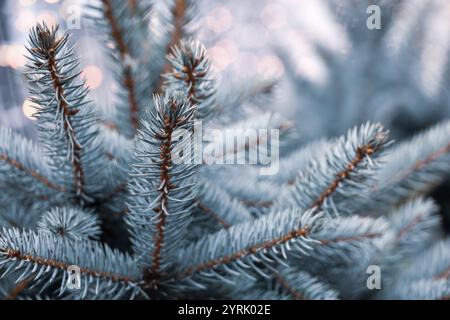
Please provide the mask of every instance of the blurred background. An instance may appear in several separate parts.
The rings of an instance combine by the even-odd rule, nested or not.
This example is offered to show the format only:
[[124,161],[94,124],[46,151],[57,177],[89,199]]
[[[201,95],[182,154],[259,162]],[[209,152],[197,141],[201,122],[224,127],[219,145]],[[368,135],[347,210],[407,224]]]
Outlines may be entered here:
[[[450,115],[449,75],[450,39],[450,2],[446,0],[388,0],[371,1],[349,0],[270,0],[222,1],[200,0],[196,37],[205,43],[219,79],[258,77],[279,79],[274,98],[267,107],[278,111],[296,122],[301,143],[320,137],[342,134],[350,127],[368,120],[379,121],[391,129],[393,136],[399,140]],[[0,124],[21,130],[28,136],[33,137],[32,119],[33,107],[27,100],[27,92],[21,75],[26,61],[24,57],[28,30],[39,20],[51,25],[59,22],[64,30],[70,16],[83,14],[85,0],[0,0]],[[106,105],[113,105],[111,92],[115,85],[107,70],[101,41],[86,21],[81,17],[79,29],[72,30],[73,37],[78,43],[76,47],[82,61],[83,73],[92,91],[92,98]],[[372,30],[367,27],[367,7],[373,4],[380,6],[381,28]]]

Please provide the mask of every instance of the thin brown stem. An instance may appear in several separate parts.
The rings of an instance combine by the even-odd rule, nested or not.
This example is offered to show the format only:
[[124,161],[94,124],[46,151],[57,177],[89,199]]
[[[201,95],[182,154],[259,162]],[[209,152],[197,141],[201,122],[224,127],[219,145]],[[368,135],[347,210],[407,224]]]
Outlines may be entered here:
[[330,240],[323,240],[321,241],[321,245],[328,245],[330,244],[343,242],[360,241],[366,239],[371,239],[376,238],[382,236],[382,233],[366,233],[358,236],[348,237],[343,237],[337,238]]
[[[175,0],[174,8],[173,6],[172,10],[173,24],[174,27],[172,33],[171,38],[165,49],[167,55],[171,49],[179,43],[183,36],[183,31],[185,24],[185,18],[187,6],[186,0]],[[169,72],[172,66],[168,63],[165,63],[162,69],[159,80],[158,80],[155,91],[157,93],[161,93],[163,88],[164,80],[163,75]]]
[[268,208],[272,206],[273,205],[273,201],[267,201],[259,200],[261,201],[255,200],[241,200],[241,201],[245,206],[250,207],[254,207]]
[[[192,65],[192,66],[188,64],[184,65],[181,71],[184,74],[176,73],[175,72],[174,77],[179,80],[183,80],[186,84],[187,87],[189,87],[188,96],[190,98],[191,104],[195,103],[200,97],[197,97],[196,78],[205,76],[205,73],[196,73],[196,69],[199,64],[204,58],[203,56],[196,58]],[[188,52],[186,53],[191,56],[187,58],[192,61],[192,52]]]
[[[417,161],[410,167],[405,171],[400,172],[396,175],[390,178],[389,183],[390,184],[400,181],[406,178],[410,175],[416,172],[424,169],[424,168],[440,158],[441,157],[449,153],[450,153],[450,144],[446,144],[448,145],[442,147],[434,152],[430,154],[425,158]],[[379,186],[374,186],[371,191],[379,191]]]
[[137,5],[137,0],[127,0],[128,2],[128,4],[130,8],[133,15],[136,15],[138,4]]
[[241,250],[233,254],[215,259],[210,260],[202,264],[189,268],[181,274],[181,277],[186,277],[198,272],[213,268],[219,265],[228,264],[249,254],[254,254],[260,250],[269,249],[275,246],[289,241],[295,238],[308,236],[310,230],[306,227],[291,231],[291,232],[286,235],[282,236],[278,238],[266,241]]
[[52,39],[50,31],[46,30],[41,30],[38,35],[42,43],[48,43],[50,38],[53,42],[42,48],[32,48],[32,50],[45,56],[47,61],[46,65],[48,70],[58,104],[59,112],[61,112],[63,116],[63,127],[68,143],[72,146],[73,150],[71,150],[71,159],[73,179],[73,183],[76,195],[75,198],[78,203],[83,203],[82,195],[84,194],[85,183],[84,178],[84,172],[81,161],[82,155],[82,148],[75,136],[74,127],[72,123],[71,118],[79,112],[79,109],[74,108],[70,108],[65,92],[65,88],[60,79],[60,74],[62,74],[57,61],[56,54],[61,45],[67,40],[66,36],[56,39]]
[[10,290],[8,294],[5,298],[5,300],[16,300],[23,291],[27,289],[31,281],[30,277],[21,281],[17,284]]
[[[37,264],[37,265],[50,267],[66,271],[71,264],[51,259],[44,258],[38,257],[28,254],[23,253],[18,250],[10,248],[2,248],[0,251],[2,253],[9,259],[25,261],[29,263]],[[136,282],[128,276],[121,275],[108,272],[93,270],[86,268],[80,268],[80,273],[90,276],[104,278],[110,280],[114,282],[122,282],[126,283],[131,282]]]
[[[181,278],[190,276],[195,273],[210,269],[223,264],[228,264],[249,254],[254,254],[260,250],[267,250],[275,246],[289,241],[295,238],[308,236],[310,231],[308,227],[305,227],[300,229],[291,231],[290,233],[281,237],[261,243],[239,251],[230,255],[210,260],[206,262],[189,268],[187,270],[180,274]],[[348,237],[342,237],[330,240],[324,240],[320,241],[320,245],[328,245],[341,242],[345,242],[358,241],[366,239],[371,239],[382,236],[382,233],[366,233],[358,236]]]
[[423,220],[424,216],[424,214],[420,214],[408,224],[404,227],[400,229],[396,236],[396,241],[399,241],[403,237],[409,232]]
[[336,177],[328,186],[311,205],[310,208],[317,207],[317,208],[321,207],[325,200],[333,194],[338,188],[341,183],[345,180],[350,177],[351,174],[364,159],[372,154],[376,151],[373,146],[368,144],[362,147],[357,148],[355,157],[351,161],[344,170],[335,175]]
[[139,124],[139,107],[136,94],[136,85],[131,65],[128,60],[130,59],[130,51],[125,41],[123,34],[123,30],[121,30],[118,22],[114,14],[111,2],[110,0],[102,0],[104,12],[105,16],[109,23],[111,28],[111,35],[115,42],[123,68],[123,84],[127,90],[128,98],[128,102],[130,110],[130,121],[135,134]]
[[433,278],[436,280],[443,279],[449,279],[450,277],[450,265],[448,268],[441,272]]
[[202,211],[209,215],[216,221],[226,229],[228,229],[231,225],[223,219],[212,210],[200,202],[198,202],[197,205]]
[[174,188],[170,181],[169,169],[172,165],[171,150],[172,140],[172,136],[174,129],[174,124],[167,115],[164,120],[164,129],[162,134],[158,137],[162,142],[160,149],[160,157],[162,161],[160,167],[160,176],[161,186],[159,190],[162,193],[159,205],[154,211],[158,214],[158,222],[156,226],[156,232],[154,238],[155,245],[152,254],[152,264],[150,270],[152,275],[158,275],[160,271],[161,258],[161,254],[164,241],[164,232],[166,220],[169,195],[170,190]]
[[282,276],[277,273],[273,273],[274,277],[274,278],[281,286],[284,290],[296,300],[303,300],[304,298],[303,294],[299,292],[292,288],[289,284]]
[[39,173],[28,168],[18,161],[9,157],[5,154],[0,154],[0,160],[5,162],[14,167],[18,170],[23,172],[31,176],[39,182],[49,188],[60,192],[66,192],[65,188],[53,183],[43,176],[42,177]]

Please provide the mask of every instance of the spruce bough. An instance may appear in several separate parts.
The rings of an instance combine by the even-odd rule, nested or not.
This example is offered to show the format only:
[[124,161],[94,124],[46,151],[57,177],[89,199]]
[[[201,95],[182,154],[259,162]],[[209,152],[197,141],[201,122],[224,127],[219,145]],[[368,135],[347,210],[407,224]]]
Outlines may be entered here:
[[[172,150],[183,147],[192,137],[195,119],[212,126],[279,129],[283,133],[291,124],[275,114],[268,114],[258,110],[250,118],[237,107],[259,94],[267,94],[267,83],[253,78],[250,86],[238,88],[216,83],[206,52],[202,44],[189,38],[188,27],[195,11],[191,0],[168,1],[160,18],[171,27],[157,35],[145,27],[153,16],[144,1],[132,5],[125,1],[104,0],[90,9],[98,11],[94,21],[104,29],[119,86],[117,111],[106,115],[88,99],[89,92],[80,76],[78,60],[70,46],[68,34],[40,23],[30,31],[26,77],[33,102],[38,106],[35,114],[39,142],[33,143],[8,129],[0,128],[0,265],[1,271],[0,290],[4,299],[38,298],[61,299],[168,299],[187,298],[276,299],[411,298],[447,299],[450,270],[449,241],[439,238],[440,218],[437,205],[427,196],[450,172],[450,122],[444,122],[406,142],[394,144],[388,139],[388,131],[379,124],[368,123],[352,129],[339,138],[314,142],[282,158],[278,176],[260,176],[258,166],[202,165],[173,161]],[[370,290],[366,284],[368,266],[381,267],[381,290]],[[79,266],[82,286],[77,290],[68,288],[68,267]],[[187,140],[176,137],[178,128],[190,133]],[[244,145],[244,150],[259,147],[260,140]],[[289,134],[280,134],[283,139],[293,139]],[[232,153],[243,152],[238,146]]]

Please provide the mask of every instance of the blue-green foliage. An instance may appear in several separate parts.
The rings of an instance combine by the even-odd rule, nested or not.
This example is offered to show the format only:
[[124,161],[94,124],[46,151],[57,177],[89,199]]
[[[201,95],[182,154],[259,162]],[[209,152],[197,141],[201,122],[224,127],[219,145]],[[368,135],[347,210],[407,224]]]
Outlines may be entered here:
[[98,219],[93,213],[69,207],[64,207],[62,208],[55,208],[43,214],[41,220],[37,223],[37,227],[40,232],[49,233],[65,238],[81,240],[90,238],[98,241],[99,235],[101,232]]
[[[274,82],[250,79],[243,85],[216,82],[205,48],[198,42],[190,40],[195,1],[180,0],[166,1],[153,11],[147,1],[102,0],[90,6],[98,12],[93,16],[113,45],[107,48],[119,88],[115,116],[105,115],[88,100],[89,93],[79,76],[78,63],[66,33],[39,24],[30,32],[28,69],[26,75],[36,110],[39,144],[34,144],[8,129],[0,129],[0,294],[7,299],[31,298],[36,299],[202,298],[271,299],[412,298],[436,299],[447,297],[450,271],[449,243],[440,232],[439,207],[425,196],[449,174],[450,126],[447,121],[408,141],[395,145],[388,139],[388,131],[379,124],[366,123],[335,139],[317,141],[281,156],[278,175],[260,176],[260,165],[207,165],[197,161],[190,144],[196,135],[195,120],[208,120],[203,126],[218,129],[279,129],[282,141],[292,139],[295,125],[272,112],[263,112],[256,104],[250,113],[239,110],[242,103],[270,93]],[[245,160],[245,150],[268,149],[263,140],[248,140],[224,151]],[[366,283],[368,266],[381,267],[381,290],[369,290]],[[74,265],[80,269],[81,289],[68,290],[69,267]],[[147,28],[156,16],[163,29]],[[205,143],[206,155],[216,145]]]
[[102,175],[97,173],[96,165],[102,162],[104,155],[100,149],[97,127],[98,120],[95,115],[93,106],[87,98],[87,89],[80,80],[78,67],[79,63],[68,43],[69,35],[58,33],[58,28],[48,28],[44,25],[38,25],[31,31],[28,49],[29,57],[28,70],[25,74],[29,84],[32,101],[40,106],[35,113],[39,139],[50,165],[59,170],[53,170],[53,174],[57,188],[66,192],[68,198],[74,197],[78,203],[92,202],[94,197],[99,194]]
[[166,91],[171,92],[180,92],[193,103],[197,105],[198,118],[203,119],[214,109],[215,97],[214,79],[211,78],[210,63],[206,56],[206,50],[200,42],[189,40],[185,41],[181,41],[180,45],[173,48],[173,52],[167,57],[174,70],[166,75]]
[[[193,131],[193,119],[195,108],[180,96],[155,96],[155,112],[150,116],[151,122],[142,121],[142,129],[137,135],[133,153],[133,162],[130,175],[128,207],[130,211],[127,217],[127,223],[130,227],[135,254],[140,257],[143,265],[150,264],[156,272],[165,272],[173,262],[173,255],[182,244],[186,234],[187,227],[191,220],[192,211],[195,200],[196,188],[195,182],[191,178],[196,172],[192,159],[185,159],[190,155],[186,154],[180,156],[179,162],[173,159],[176,150],[184,150],[185,145],[190,145]],[[182,139],[177,139],[177,134],[181,129],[190,134]]]

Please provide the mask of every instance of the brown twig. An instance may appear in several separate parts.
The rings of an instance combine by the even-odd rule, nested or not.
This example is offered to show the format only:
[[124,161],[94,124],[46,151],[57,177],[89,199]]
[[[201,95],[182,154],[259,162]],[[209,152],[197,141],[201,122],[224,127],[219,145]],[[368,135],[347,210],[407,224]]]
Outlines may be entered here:
[[366,233],[358,236],[348,237],[342,237],[330,240],[323,240],[321,241],[321,245],[325,245],[342,242],[358,241],[366,239],[371,239],[376,238],[382,236],[382,233]]
[[[175,0],[174,8],[173,6],[172,10],[173,24],[174,28],[172,32],[171,38],[165,49],[167,55],[171,49],[179,43],[183,36],[183,30],[185,23],[185,17],[187,6],[186,0]],[[171,70],[171,65],[166,62],[163,67],[158,81],[156,86],[155,93],[161,93],[164,83],[164,79],[163,75],[167,73]]]
[[[84,178],[84,173],[81,161],[82,153],[82,147],[76,138],[71,121],[71,117],[75,115],[79,112],[79,109],[71,108],[68,104],[68,100],[65,95],[65,89],[60,80],[60,72],[57,61],[56,54],[62,44],[67,41],[67,36],[63,36],[58,39],[53,39],[50,30],[41,30],[37,33],[41,43],[46,44],[41,48],[32,48],[31,50],[43,55],[47,61],[47,67],[53,86],[58,103],[58,107],[63,115],[64,131],[68,140],[73,147],[72,154],[72,169],[74,182],[74,186],[76,193],[75,199],[80,203],[83,203],[82,196],[84,192],[85,183]],[[50,39],[52,42],[48,43]]]
[[212,210],[204,205],[200,202],[197,202],[197,205],[201,210],[209,215],[216,221],[226,229],[228,229],[231,225],[223,219]]
[[336,174],[336,178],[330,184],[311,205],[310,208],[317,207],[317,208],[321,207],[325,200],[333,194],[344,180],[348,178],[358,165],[363,161],[366,156],[370,156],[372,154],[376,151],[373,146],[369,144],[362,147],[357,148],[355,157],[351,161],[344,170]]
[[10,290],[8,294],[5,298],[5,300],[16,300],[21,293],[28,288],[29,285],[31,281],[30,277],[21,281],[17,284]]
[[282,276],[277,273],[273,273],[274,277],[275,280],[281,285],[284,290],[296,300],[303,300],[304,298],[303,294],[292,288],[289,284]]
[[401,228],[396,236],[396,241],[398,241],[406,234],[410,231],[423,220],[424,216],[424,214],[419,214],[415,219],[405,226],[406,227]]
[[61,192],[66,192],[65,188],[53,183],[43,176],[42,176],[37,172],[25,167],[23,164],[16,160],[9,157],[5,154],[0,154],[0,160],[4,161],[14,167],[18,170],[30,175],[31,176],[39,182],[48,187],[51,189]]
[[[196,69],[200,63],[204,59],[204,55],[195,59],[192,64],[188,63],[183,66],[181,72],[184,74],[176,73],[172,74],[176,79],[184,81],[189,89],[188,92],[188,96],[192,105],[200,99],[205,97],[198,97],[197,94],[196,79],[203,77],[207,74],[204,72],[196,72]],[[190,50],[186,53],[189,55],[187,60],[193,60],[193,54]]]
[[[187,277],[195,273],[210,269],[222,264],[227,264],[243,257],[249,254],[254,254],[260,250],[269,249],[276,245],[284,243],[298,237],[305,237],[309,235],[309,228],[305,227],[297,230],[292,231],[287,235],[252,246],[249,248],[243,249],[231,255],[210,260],[204,263],[189,268],[179,275],[182,277]],[[358,236],[337,238],[332,240],[324,240],[320,241],[320,245],[327,245],[335,243],[344,242],[357,241],[365,239],[370,239],[382,236],[382,233],[366,233]]]
[[162,192],[159,207],[153,210],[158,214],[158,222],[156,226],[156,233],[154,237],[154,243],[155,241],[154,249],[152,253],[152,264],[150,270],[152,275],[158,275],[161,262],[161,253],[164,240],[164,232],[166,220],[169,191],[174,188],[170,181],[169,169],[172,165],[171,153],[172,135],[175,128],[175,125],[168,116],[165,115],[163,133],[156,137],[162,141],[160,149],[160,157],[162,161],[160,168],[160,176],[161,186],[159,190]]
[[123,30],[121,30],[113,11],[112,5],[110,0],[102,0],[105,17],[109,22],[111,29],[111,35],[115,42],[118,50],[120,59],[123,67],[123,82],[128,94],[128,100],[130,111],[130,121],[135,134],[139,124],[139,108],[136,93],[136,85],[131,65],[129,63],[130,55],[130,51],[123,37]]
[[[25,254],[17,250],[10,248],[1,248],[0,251],[2,253],[9,259],[13,259],[25,261],[29,263],[37,264],[41,266],[46,266],[66,271],[70,264],[65,262],[61,262],[56,260],[38,257],[29,254]],[[114,282],[122,282],[126,283],[135,281],[128,276],[120,275],[108,272],[99,271],[93,270],[86,268],[80,268],[80,273],[90,276],[104,278],[110,280]]]
[[135,15],[137,11],[138,3],[137,5],[137,0],[127,0],[128,2],[128,4],[130,8],[133,15]]
[[273,201],[253,200],[241,200],[241,201],[245,206],[250,207],[257,207],[268,208],[272,206],[273,205]]
[[450,265],[448,268],[441,272],[433,278],[436,280],[444,279],[448,279],[450,276]]
[[282,276],[277,273],[273,273],[276,282],[278,282],[281,286],[282,288],[296,300],[303,300],[304,298],[303,294],[299,292],[290,286],[288,282]]
[[[450,152],[450,144],[449,144],[445,146],[432,153],[425,158],[418,161],[405,171],[399,173],[390,178],[390,181],[400,181],[404,179],[415,172],[422,170],[422,169],[436,160]],[[379,190],[379,186],[374,186],[371,191],[377,191]]]
[[435,152],[431,154],[426,158],[423,160],[419,161],[413,166],[412,171],[419,171],[432,162],[436,160],[440,157],[450,152],[450,144],[447,145],[439,149]]
[[[317,207],[318,208],[322,205],[326,198],[333,194],[338,188],[340,183],[350,176],[351,172],[361,163],[366,156],[373,154],[376,150],[370,145],[366,145],[358,148],[356,152],[356,155],[346,167],[346,169],[336,175],[336,179],[327,187],[313,203],[310,207],[311,208]],[[369,233],[356,237],[337,238],[333,240],[325,240],[320,243],[324,245],[332,243],[358,240],[366,238],[374,238],[382,235],[380,233]],[[281,279],[277,279],[278,282],[283,281],[284,283],[288,283],[279,275],[277,276]]]
[[191,267],[182,273],[181,272],[181,277],[186,277],[191,275],[194,273],[205,270],[210,269],[222,264],[227,264],[231,262],[241,258],[249,254],[253,254],[260,250],[269,249],[276,245],[278,245],[289,241],[295,238],[308,236],[310,230],[306,227],[291,231],[291,232],[286,235],[275,239],[269,240],[264,242],[239,251],[235,253],[221,258],[213,259],[209,261],[196,266]]

